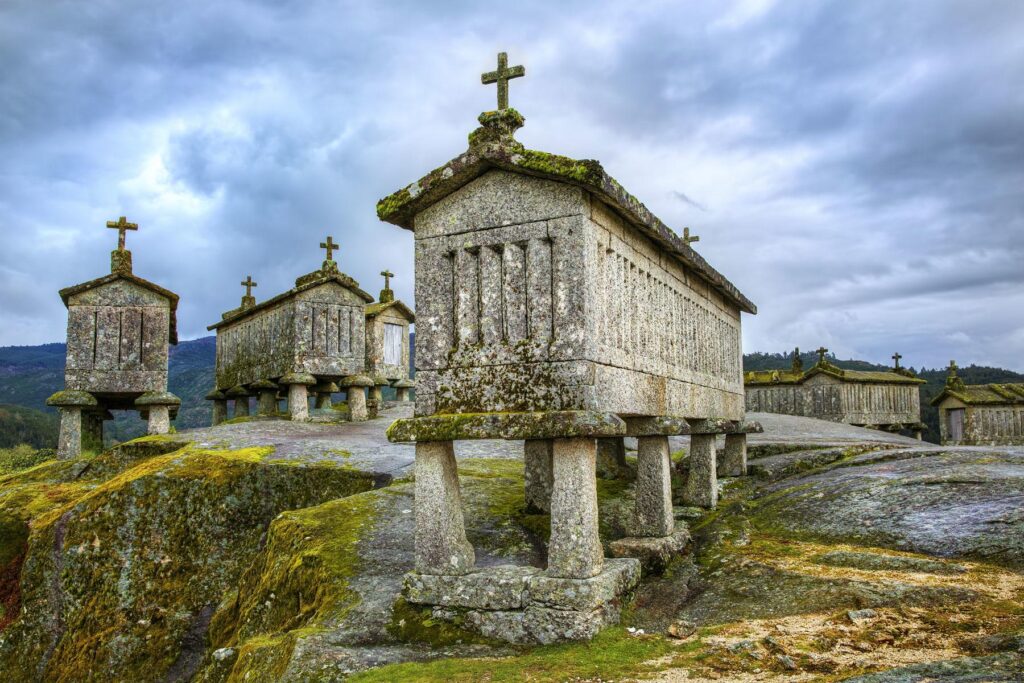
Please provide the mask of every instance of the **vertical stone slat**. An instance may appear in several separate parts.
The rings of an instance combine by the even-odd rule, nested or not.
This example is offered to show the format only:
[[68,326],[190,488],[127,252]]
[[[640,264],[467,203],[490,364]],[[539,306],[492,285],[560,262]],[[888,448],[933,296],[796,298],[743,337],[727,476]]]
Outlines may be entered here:
[[141,345],[142,323],[142,310],[138,308],[123,308],[121,312],[121,330],[119,362],[120,369],[133,371],[141,368]]
[[339,325],[338,320],[341,311],[339,306],[335,305],[325,305],[326,329],[326,336],[325,353],[329,356],[339,356],[338,337],[338,329]]
[[118,369],[120,339],[120,316],[117,308],[103,307],[97,311],[96,345],[94,363],[94,368],[98,370],[114,370]]
[[535,238],[528,241],[526,258],[527,268],[527,301],[529,321],[529,337],[534,340],[543,340],[550,339],[552,335],[552,285],[551,242],[544,238]]
[[480,301],[480,331],[481,339],[484,344],[494,344],[503,340],[504,328],[502,307],[503,301],[502,252],[499,246],[485,246],[480,248],[479,253]]
[[528,326],[526,292],[526,255],[523,245],[515,243],[505,244],[502,256],[503,260],[503,280],[502,287],[504,298],[504,320],[505,328],[504,335],[506,340],[511,343],[528,338]]
[[454,277],[457,297],[456,302],[457,336],[458,344],[477,344],[480,339],[480,293],[479,250],[459,249],[455,256],[455,270]]
[[66,368],[71,369],[81,369],[85,370],[93,368],[94,346],[96,335],[96,311],[94,307],[82,306],[73,306],[69,309],[67,331],[67,345]]

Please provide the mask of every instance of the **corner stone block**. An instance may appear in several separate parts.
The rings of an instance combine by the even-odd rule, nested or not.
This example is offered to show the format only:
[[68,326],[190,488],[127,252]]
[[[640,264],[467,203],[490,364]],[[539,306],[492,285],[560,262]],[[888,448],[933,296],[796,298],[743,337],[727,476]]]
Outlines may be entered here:
[[669,536],[674,531],[674,519],[672,505],[671,478],[671,461],[668,436],[639,436],[638,441],[638,457],[635,508],[635,535],[643,537],[660,537]]
[[745,476],[747,472],[747,436],[744,432],[735,434],[727,434],[725,437],[725,443],[723,463],[723,476],[732,477]]
[[309,417],[308,394],[307,386],[303,384],[290,384],[288,387],[288,401],[289,413],[292,421],[306,421]]
[[690,438],[689,471],[683,493],[683,499],[686,504],[710,509],[716,507],[717,503],[716,441],[716,436],[712,434],[693,434]]
[[422,574],[453,575],[464,575],[472,570],[475,562],[474,550],[466,537],[453,441],[438,441],[434,442],[421,442],[416,444],[415,481],[416,524],[415,547],[416,571]]
[[598,508],[596,484],[596,440],[592,438],[553,439],[553,486],[551,500],[551,530],[549,546],[547,575],[555,577],[583,579],[597,575],[603,568],[603,550],[598,533]]
[[524,441],[524,472],[526,509],[528,513],[550,513],[550,502],[552,493],[553,477],[553,444],[551,439],[538,439]]
[[81,455],[82,441],[82,409],[76,406],[60,407],[60,424],[58,446],[58,458],[63,459],[75,459]]

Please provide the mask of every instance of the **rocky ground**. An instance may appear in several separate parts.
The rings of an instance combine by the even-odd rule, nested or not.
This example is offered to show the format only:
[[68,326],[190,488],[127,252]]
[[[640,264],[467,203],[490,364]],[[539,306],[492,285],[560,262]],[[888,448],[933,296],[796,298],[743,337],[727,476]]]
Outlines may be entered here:
[[[258,420],[137,441],[80,461],[48,463],[0,477],[0,667],[5,680],[260,681],[533,681],[654,679],[664,681],[1024,681],[1024,449],[944,449],[892,435],[795,417],[756,414],[766,432],[751,438],[751,477],[723,481],[722,502],[714,513],[677,508],[678,523],[688,525],[695,542],[663,575],[646,577],[620,627],[609,629],[591,643],[520,649],[485,641],[398,600],[402,574],[412,566],[412,446],[387,444],[382,430],[407,408],[391,408],[382,418],[359,424],[305,424]],[[470,537],[480,564],[543,564],[547,517],[523,513],[521,443],[464,441],[457,446]],[[607,542],[625,534],[630,522],[632,483],[621,479],[599,481],[603,539]],[[685,471],[685,438],[672,444]]]

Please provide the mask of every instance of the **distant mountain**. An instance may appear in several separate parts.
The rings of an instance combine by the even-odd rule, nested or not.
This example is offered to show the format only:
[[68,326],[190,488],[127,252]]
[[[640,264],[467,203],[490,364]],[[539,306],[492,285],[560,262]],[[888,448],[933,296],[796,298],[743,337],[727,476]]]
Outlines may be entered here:
[[[930,401],[944,389],[947,372],[946,368],[916,370],[910,367],[922,379],[928,382],[920,387],[922,421],[929,427],[923,439],[937,443],[939,439],[939,423],[938,410],[930,405]],[[1018,373],[1000,368],[973,365],[959,368],[958,373],[966,384],[981,384],[1011,382],[1024,382],[1024,374]],[[792,365],[792,352],[782,353],[764,353],[759,352],[744,355],[744,371],[783,369],[789,369]],[[886,370],[892,367],[856,360],[839,360],[832,354],[827,354],[828,360],[840,368],[854,370]],[[816,352],[801,353],[801,359],[806,370],[811,367],[819,360]]]

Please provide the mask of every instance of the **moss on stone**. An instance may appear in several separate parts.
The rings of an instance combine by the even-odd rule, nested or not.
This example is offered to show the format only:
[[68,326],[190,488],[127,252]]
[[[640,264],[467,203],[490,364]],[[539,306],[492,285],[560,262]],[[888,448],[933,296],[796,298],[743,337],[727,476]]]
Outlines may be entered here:
[[[433,617],[433,610],[430,606],[412,605],[400,597],[393,606],[392,619],[388,627],[389,634],[404,642],[425,643],[434,648],[440,648],[468,644],[494,644],[494,642],[462,627],[462,621],[460,616],[437,619]],[[447,610],[452,613],[458,610]]]

